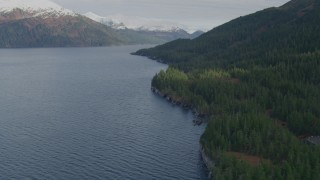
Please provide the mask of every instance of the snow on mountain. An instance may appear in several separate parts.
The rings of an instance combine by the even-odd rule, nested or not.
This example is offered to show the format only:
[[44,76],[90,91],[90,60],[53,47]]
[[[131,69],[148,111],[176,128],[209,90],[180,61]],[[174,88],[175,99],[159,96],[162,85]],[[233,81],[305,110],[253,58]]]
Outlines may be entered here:
[[46,18],[44,17],[60,16],[64,16],[68,15],[73,16],[77,16],[75,15],[77,14],[70,10],[66,9],[55,3],[49,0],[0,0],[0,12],[3,13],[9,13],[17,9],[19,9],[31,14],[32,14],[33,17],[41,17]]
[[116,15],[112,15],[104,17],[103,17],[91,12],[90,12],[83,14],[83,15],[93,20],[107,25],[112,27],[116,29],[130,29],[140,31],[148,31],[155,32],[153,31],[162,32],[175,32],[187,29],[187,27],[181,24],[179,24],[174,22],[166,21],[158,19],[153,19],[145,18],[134,16]]
[[129,28],[125,26],[124,23],[121,22],[115,19],[112,19],[107,17],[103,17],[91,12],[87,12],[89,13],[82,14],[87,17],[88,17],[88,18],[100,23],[104,24],[111,27],[115,29],[126,29]]

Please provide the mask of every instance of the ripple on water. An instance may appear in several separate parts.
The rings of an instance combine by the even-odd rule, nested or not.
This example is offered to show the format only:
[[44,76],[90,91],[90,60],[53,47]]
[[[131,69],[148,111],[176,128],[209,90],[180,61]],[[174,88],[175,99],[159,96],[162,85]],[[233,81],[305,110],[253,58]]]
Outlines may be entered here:
[[206,179],[206,173],[199,154],[199,138],[205,126],[195,127],[192,123],[192,113],[167,103],[164,99],[156,96],[150,91],[151,76],[167,66],[142,58],[128,54],[144,46],[128,46],[126,47],[50,49],[30,49],[0,50],[1,55],[0,64],[0,124],[0,179]]

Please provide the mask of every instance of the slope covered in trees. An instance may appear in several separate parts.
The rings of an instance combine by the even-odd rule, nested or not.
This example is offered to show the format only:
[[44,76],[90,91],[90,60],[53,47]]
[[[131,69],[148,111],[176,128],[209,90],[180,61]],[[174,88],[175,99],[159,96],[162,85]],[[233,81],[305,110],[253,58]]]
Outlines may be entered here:
[[[178,40],[150,49],[140,50],[136,54],[146,56],[170,64],[170,68],[157,74],[151,84],[161,91],[175,98],[195,106],[200,112],[211,116],[208,126],[200,141],[208,155],[215,160],[216,164],[213,175],[215,179],[320,179],[320,147],[307,144],[302,139],[306,137],[320,135],[320,30],[320,2],[316,0],[293,0],[278,8],[271,8],[243,17],[234,20],[214,29],[194,40]],[[258,165],[252,163],[249,158],[255,158],[261,161]],[[238,158],[242,154],[244,158]]]
[[[283,6],[278,8],[271,8],[243,17],[238,18],[216,28],[193,40],[187,40],[181,39],[157,47],[152,49],[138,51],[137,54],[147,56],[154,59],[160,59],[184,70],[189,70],[190,68],[217,67],[224,67],[236,65],[247,64],[248,60],[257,62],[269,64],[273,55],[297,53],[307,53],[316,50],[320,45],[319,41],[320,37],[319,33],[320,29],[319,21],[320,19],[319,2],[315,0],[294,0]],[[267,62],[265,59],[269,59]]]

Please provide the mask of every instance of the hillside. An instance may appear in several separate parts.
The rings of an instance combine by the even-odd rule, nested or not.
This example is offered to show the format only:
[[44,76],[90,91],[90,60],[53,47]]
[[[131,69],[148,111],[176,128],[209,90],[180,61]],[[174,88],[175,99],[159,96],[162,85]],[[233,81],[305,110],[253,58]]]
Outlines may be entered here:
[[4,48],[17,47],[48,47],[83,46],[97,46],[116,45],[126,43],[125,39],[108,27],[77,14],[50,1],[46,0],[33,0],[26,2],[27,1],[16,0],[8,1],[0,0],[0,47]]
[[32,0],[28,1],[20,0],[0,0],[0,48],[44,47],[73,47],[96,46],[124,45],[133,44],[158,44],[181,38],[194,38],[199,36],[201,32],[190,34],[177,26],[166,22],[145,20],[133,17],[122,17],[122,20],[126,22],[126,26],[121,22],[109,20],[107,17],[101,17],[92,13],[85,14],[85,16],[76,13],[71,10],[66,9],[55,3],[49,0]]
[[213,179],[320,179],[320,147],[309,144],[309,139],[320,135],[320,33],[320,2],[316,0],[293,0],[280,7],[266,9],[231,21],[208,32],[193,40],[178,40],[149,49],[141,50],[133,54],[142,55],[171,65],[167,71],[162,71],[153,78],[152,86],[181,104],[187,104],[191,107],[195,107],[200,114],[206,114],[209,118],[208,126],[201,138],[201,142],[207,155],[215,161],[215,167],[213,171]]
[[240,64],[242,60],[253,59],[269,53],[277,53],[280,51],[286,53],[293,52],[298,53],[302,53],[319,49],[320,43],[320,34],[318,32],[320,28],[318,24],[320,17],[319,2],[314,0],[294,0],[278,8],[270,8],[244,17],[240,17],[214,29],[193,40],[177,40],[157,47],[152,49],[138,51],[137,54],[159,59],[171,64],[180,65],[191,64],[187,67],[206,67],[213,64],[220,65]]
[[0,24],[0,47],[10,48],[13,47],[66,47],[89,46],[96,46],[117,45],[123,43],[121,37],[110,29],[88,19],[79,16],[77,17],[49,18],[44,20],[40,18],[34,18],[22,19],[1,23]]

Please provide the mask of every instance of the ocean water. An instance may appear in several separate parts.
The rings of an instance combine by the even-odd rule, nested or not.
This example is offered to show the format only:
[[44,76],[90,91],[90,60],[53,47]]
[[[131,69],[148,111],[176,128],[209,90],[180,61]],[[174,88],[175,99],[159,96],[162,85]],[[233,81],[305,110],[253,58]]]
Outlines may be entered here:
[[199,152],[199,139],[204,130],[205,126],[193,126],[192,121],[193,117],[192,113],[181,108],[170,104],[150,91],[151,80],[154,75],[167,66],[141,57],[128,54],[147,46],[125,46],[121,47],[83,48],[15,49],[0,49],[0,179],[185,179],[206,179],[207,173]]

